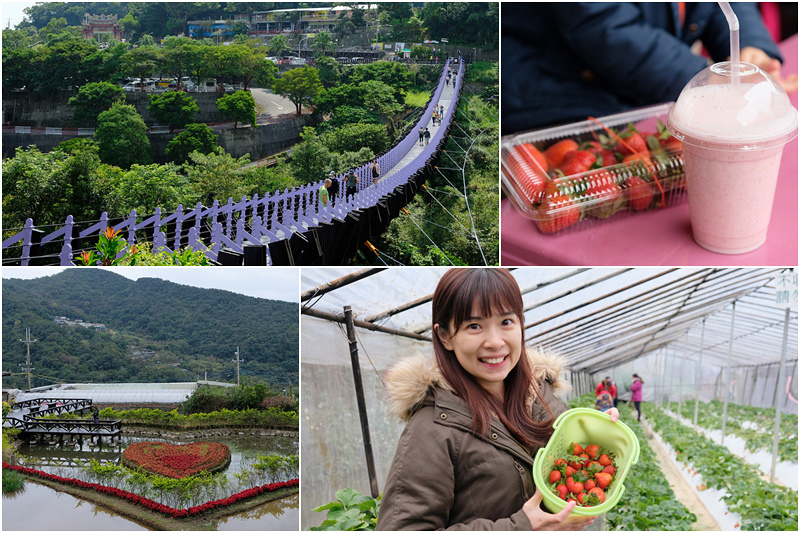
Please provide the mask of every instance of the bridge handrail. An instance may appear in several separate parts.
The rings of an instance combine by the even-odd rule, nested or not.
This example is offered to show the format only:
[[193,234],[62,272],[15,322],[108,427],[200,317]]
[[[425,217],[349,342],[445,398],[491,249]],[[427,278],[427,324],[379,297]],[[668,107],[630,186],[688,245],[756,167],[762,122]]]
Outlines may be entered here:
[[[438,152],[453,117],[464,73],[464,62],[460,61],[453,81],[454,97],[445,113],[441,125],[433,134],[430,142],[411,163],[388,178],[383,178],[374,187],[368,163],[354,170],[360,181],[357,187],[359,194],[347,197],[342,190],[334,205],[324,208],[319,204],[317,191],[322,184],[322,180],[291,189],[279,190],[249,199],[245,197],[236,202],[230,197],[224,205],[215,200],[209,208],[199,203],[186,213],[180,204],[175,211],[163,217],[161,208],[156,208],[155,213],[142,216],[131,210],[130,214],[113,224],[114,229],[127,229],[126,244],[136,244],[136,230],[152,229],[153,249],[174,251],[187,245],[206,254],[209,259],[216,260],[223,244],[240,253],[246,243],[258,244],[289,238],[293,232],[303,232],[305,228],[318,225],[322,216],[330,214],[342,219],[351,211],[368,207],[400,185],[404,184]],[[28,266],[32,258],[31,249],[34,244],[56,242],[59,237],[64,237],[59,258],[61,266],[74,265],[72,258],[73,235],[77,229],[79,239],[105,231],[109,226],[109,215],[104,211],[98,220],[81,229],[70,214],[67,218],[64,226],[34,242],[37,231],[31,219],[27,219],[23,229],[2,242],[3,251],[21,242],[22,252],[19,260],[21,265]],[[444,90],[446,73],[452,61],[446,60],[438,83],[422,114],[409,133],[391,149],[377,157],[383,176],[393,169],[417,143],[417,128],[427,123]],[[182,223],[195,220],[184,229]],[[268,265],[272,261],[267,253]]]

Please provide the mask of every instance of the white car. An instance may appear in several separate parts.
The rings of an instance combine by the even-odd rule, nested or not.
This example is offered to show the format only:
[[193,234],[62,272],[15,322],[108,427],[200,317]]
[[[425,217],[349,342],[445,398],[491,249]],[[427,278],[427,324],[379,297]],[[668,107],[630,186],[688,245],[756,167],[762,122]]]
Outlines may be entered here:
[[306,65],[306,61],[304,58],[298,57],[292,57],[290,60],[289,64],[292,65],[297,66],[301,66]]
[[277,65],[278,63],[279,65],[279,58],[275,57],[265,57],[265,60],[270,61]]

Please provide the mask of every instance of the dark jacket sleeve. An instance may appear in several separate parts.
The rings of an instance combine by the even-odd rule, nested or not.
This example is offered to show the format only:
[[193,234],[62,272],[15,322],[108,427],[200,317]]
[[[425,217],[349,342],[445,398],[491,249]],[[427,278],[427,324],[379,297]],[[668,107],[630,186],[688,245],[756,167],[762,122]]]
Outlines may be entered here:
[[706,66],[706,60],[691,53],[690,48],[676,36],[646,20],[638,5],[632,3],[558,3],[552,5],[552,14],[559,32],[575,54],[589,65],[594,76],[600,79],[618,95],[634,101],[667,101],[675,99],[685,85],[692,77]]
[[510,517],[495,521],[484,519],[478,519],[462,524],[454,524],[447,528],[449,512],[454,503],[455,479],[454,456],[459,445],[458,440],[467,434],[456,430],[443,440],[441,429],[437,430],[433,421],[433,407],[418,410],[408,422],[400,438],[383,493],[376,529],[380,531],[417,530],[496,530],[500,531],[531,530],[531,525],[525,514],[521,510]]

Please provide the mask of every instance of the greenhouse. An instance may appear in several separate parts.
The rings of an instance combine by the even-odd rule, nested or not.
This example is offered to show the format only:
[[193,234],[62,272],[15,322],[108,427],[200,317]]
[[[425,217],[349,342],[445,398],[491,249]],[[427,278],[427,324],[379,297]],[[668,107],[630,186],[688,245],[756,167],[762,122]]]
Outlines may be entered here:
[[[522,295],[524,345],[559,354],[565,361],[562,378],[571,386],[564,399],[569,408],[596,408],[598,385],[608,377],[615,385],[620,421],[637,436],[639,456],[630,462],[619,501],[589,528],[608,530],[798,530],[797,408],[797,269],[770,268],[510,268]],[[389,413],[385,377],[388,368],[416,353],[433,357],[432,296],[447,268],[365,269],[328,268],[302,270],[301,353],[302,396],[301,445],[303,492],[300,527],[306,530],[344,520],[326,505],[337,500],[369,501],[383,494],[404,424]],[[368,530],[376,527],[370,503],[347,513],[352,527],[363,521]],[[641,380],[641,422],[632,401],[633,374]]]

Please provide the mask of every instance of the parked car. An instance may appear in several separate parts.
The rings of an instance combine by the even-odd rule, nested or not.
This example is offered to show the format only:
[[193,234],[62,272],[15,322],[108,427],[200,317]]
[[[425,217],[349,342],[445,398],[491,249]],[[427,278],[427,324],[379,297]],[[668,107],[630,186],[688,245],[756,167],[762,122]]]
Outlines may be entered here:
[[306,61],[304,58],[298,57],[292,57],[290,60],[289,64],[295,66],[301,66],[306,65]]
[[279,64],[280,60],[279,58],[270,56],[271,57],[266,57],[265,60],[270,61],[277,65]]

